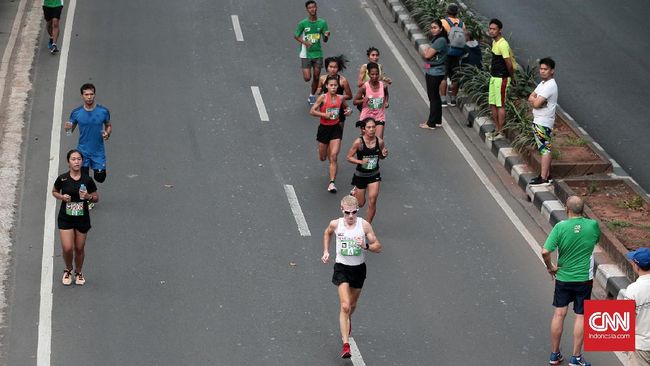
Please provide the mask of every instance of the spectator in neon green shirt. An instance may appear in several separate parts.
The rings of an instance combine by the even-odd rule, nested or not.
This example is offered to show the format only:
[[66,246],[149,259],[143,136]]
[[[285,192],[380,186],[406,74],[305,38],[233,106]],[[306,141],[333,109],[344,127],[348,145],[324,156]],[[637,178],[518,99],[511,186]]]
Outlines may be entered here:
[[[549,364],[558,365],[564,360],[559,348],[563,329],[563,323],[568,311],[568,306],[572,301],[576,316],[574,324],[573,344],[573,351],[570,364],[587,364],[582,355],[582,351],[584,327],[584,301],[591,298],[593,279],[593,251],[600,238],[600,230],[597,222],[583,217],[584,201],[576,196],[572,196],[567,199],[566,206],[567,219],[556,224],[547,238],[541,253],[549,273],[555,281],[555,289],[553,303],[555,309],[551,324],[551,353]],[[558,255],[557,265],[552,263],[551,253],[557,249]]]
[[[330,35],[327,23],[324,19],[317,17],[317,5],[315,1],[309,0],[305,4],[308,17],[300,21],[294,34],[294,39],[301,44],[300,49],[301,66],[305,82],[311,82],[311,91],[308,100],[309,104],[312,105],[316,102],[316,93],[321,70],[323,63],[323,55],[321,47],[321,39],[326,43]],[[312,76],[312,68],[313,70],[313,79]]]
[[43,0],[43,7],[44,17],[46,21],[47,25],[47,29],[49,37],[48,48],[53,55],[59,51],[57,44],[59,33],[59,22],[61,15],[63,7],[63,0]]

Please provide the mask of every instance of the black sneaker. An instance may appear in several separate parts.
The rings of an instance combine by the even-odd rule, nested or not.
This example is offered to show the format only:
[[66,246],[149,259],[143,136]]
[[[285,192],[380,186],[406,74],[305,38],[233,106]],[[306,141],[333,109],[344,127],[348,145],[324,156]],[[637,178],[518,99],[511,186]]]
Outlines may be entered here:
[[444,98],[441,99],[441,106],[444,108],[448,106],[447,100],[445,96]]
[[451,96],[449,102],[449,106],[455,106],[457,105],[456,98],[455,96]]
[[534,178],[529,182],[529,185],[543,185],[551,183],[549,179],[544,179],[540,176],[538,176]]

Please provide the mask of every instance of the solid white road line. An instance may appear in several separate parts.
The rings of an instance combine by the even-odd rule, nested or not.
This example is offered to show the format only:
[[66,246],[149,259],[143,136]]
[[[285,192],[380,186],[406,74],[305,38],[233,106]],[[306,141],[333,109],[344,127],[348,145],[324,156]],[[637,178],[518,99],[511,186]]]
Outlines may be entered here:
[[239,21],[238,15],[231,15],[231,17],[236,38],[237,41],[241,42],[245,41],[244,40],[241,28]]
[[361,354],[357,345],[353,337],[349,337],[349,342],[351,350],[352,357],[351,358],[352,364],[356,366],[364,366],[366,365]]
[[21,0],[18,6],[12,29],[5,48],[0,65],[0,106],[3,99],[5,86],[7,79],[6,79],[8,72],[9,62],[15,46],[17,37],[20,30],[20,25],[22,21],[25,8],[26,4],[26,0]]
[[290,205],[291,210],[293,214],[299,230],[301,236],[311,236],[311,234],[304,216],[294,189],[292,185],[286,185],[285,183],[284,187],[286,195]]
[[39,322],[38,331],[39,335],[38,339],[37,366],[49,366],[51,355],[52,316],[53,298],[52,290],[53,284],[53,268],[55,233],[55,217],[56,201],[50,191],[58,174],[59,162],[60,143],[63,102],[68,58],[76,5],[76,0],[68,0],[67,11],[63,36],[63,42],[61,47],[55,94],[51,136],[50,156],[48,174],[48,183],[46,189],[46,204],[44,222],[43,247],[41,280]]
[[269,119],[263,100],[258,86],[251,86],[252,93],[256,104],[261,121],[269,121]]
[[[474,159],[444,118],[443,119],[443,128],[459,151],[503,211],[523,237],[540,261],[543,261],[540,253],[541,249],[537,242],[532,235],[511,208]],[[370,8],[365,8],[365,10],[388,47],[389,48],[425,103],[428,103],[427,93],[419,80],[415,75],[399,52],[399,51],[386,33],[378,19]]]

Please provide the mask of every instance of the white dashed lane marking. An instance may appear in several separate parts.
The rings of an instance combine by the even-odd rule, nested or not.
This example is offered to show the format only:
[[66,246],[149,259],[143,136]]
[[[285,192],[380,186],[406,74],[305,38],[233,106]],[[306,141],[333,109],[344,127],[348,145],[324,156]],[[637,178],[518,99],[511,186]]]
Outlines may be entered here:
[[251,90],[257,107],[260,118],[261,121],[265,121],[267,122],[269,121],[269,117],[266,110],[260,91],[259,87],[255,86],[251,86]]
[[301,236],[311,236],[311,234],[304,216],[294,189],[292,185],[284,185],[285,192],[290,205],[290,207],[296,222]]
[[236,39],[237,41],[241,42],[245,41],[244,40],[241,28],[239,21],[238,15],[231,15],[231,17],[233,25],[233,29],[235,33]]

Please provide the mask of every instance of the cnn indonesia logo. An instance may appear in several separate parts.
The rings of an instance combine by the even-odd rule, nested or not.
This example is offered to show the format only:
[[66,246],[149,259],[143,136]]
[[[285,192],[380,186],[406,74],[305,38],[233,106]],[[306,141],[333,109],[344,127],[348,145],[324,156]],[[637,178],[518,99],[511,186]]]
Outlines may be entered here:
[[584,349],[587,351],[635,351],[635,302],[631,300],[585,300],[584,327]]

